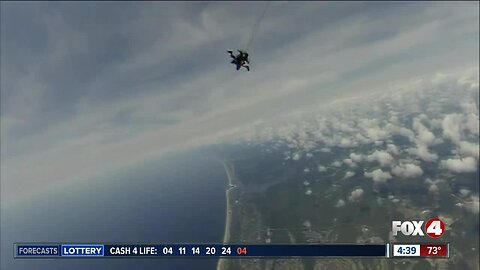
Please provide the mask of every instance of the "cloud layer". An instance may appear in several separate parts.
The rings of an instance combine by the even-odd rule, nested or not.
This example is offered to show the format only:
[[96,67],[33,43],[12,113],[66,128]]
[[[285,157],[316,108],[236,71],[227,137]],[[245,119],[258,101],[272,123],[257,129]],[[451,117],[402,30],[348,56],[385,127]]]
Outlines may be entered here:
[[[439,174],[443,171],[453,173],[473,173],[478,171],[478,161],[479,151],[478,130],[472,123],[478,124],[478,68],[462,70],[456,73],[440,74],[428,78],[407,82],[393,89],[362,98],[358,98],[342,102],[336,102],[328,106],[306,111],[274,123],[260,123],[244,131],[244,140],[248,143],[261,145],[266,142],[275,142],[274,149],[289,148],[285,153],[287,160],[293,154],[293,160],[301,161],[303,157],[319,151],[327,146],[333,152],[348,150],[349,154],[344,156],[343,163],[336,160],[329,165],[332,169],[344,166],[365,169],[364,176],[378,183],[397,178],[401,179],[418,178],[424,176],[424,168],[436,167]],[[328,166],[320,164],[321,171],[328,171]]]
[[[111,172],[174,150],[233,140],[241,130],[249,129],[253,123],[271,123],[280,115],[293,113],[344,99],[367,95],[376,90],[386,90],[415,76],[431,75],[443,71],[478,65],[478,3],[337,3],[293,2],[272,4],[251,47],[252,73],[235,72],[224,51],[244,46],[254,21],[264,3],[233,2],[229,3],[176,3],[172,2],[104,3],[30,3],[2,2],[1,15],[1,163],[2,199],[25,198],[41,189],[49,189],[60,183],[82,181],[99,173]],[[433,119],[429,126],[419,118],[416,128],[402,125],[402,110],[388,114],[389,123],[367,116],[358,119],[346,117],[362,113],[363,107],[336,115],[333,111],[325,115],[341,121],[326,120],[322,115],[316,122],[303,123],[298,134],[291,135],[291,126],[283,127],[274,134],[264,131],[263,135],[282,138],[282,143],[292,145],[292,159],[302,158],[307,151],[316,147],[316,140],[311,140],[309,130],[318,131],[322,151],[327,152],[333,147],[351,148],[367,143],[382,144],[394,135],[403,136],[416,143],[411,146],[411,155],[433,162],[439,161],[431,148],[436,146],[430,135],[434,128],[443,128],[443,140],[453,141],[458,147],[456,155],[479,157],[473,148],[479,143],[470,137],[478,133],[478,104],[468,101],[459,117],[456,112]],[[388,155],[394,157],[402,150],[391,146],[363,157],[386,168],[393,165]],[[471,86],[472,77],[457,78],[453,85]],[[432,113],[443,105],[439,99],[428,106]],[[397,96],[387,104],[394,107],[404,96]],[[415,101],[409,107],[422,105]],[[449,90],[448,83],[439,84]]]

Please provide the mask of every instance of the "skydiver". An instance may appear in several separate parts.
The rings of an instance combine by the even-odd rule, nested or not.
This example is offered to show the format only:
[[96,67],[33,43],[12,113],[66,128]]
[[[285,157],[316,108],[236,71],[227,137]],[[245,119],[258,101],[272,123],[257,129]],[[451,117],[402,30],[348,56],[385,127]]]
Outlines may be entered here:
[[226,51],[229,53],[232,59],[236,59],[236,56],[232,53],[234,52],[230,50]]
[[236,56],[234,56],[232,51],[227,51],[229,52],[231,57],[234,58],[236,57],[241,59],[242,61],[248,63],[249,65],[249,61],[248,58],[249,54],[246,52],[240,51],[242,50],[237,50],[239,54]]
[[249,54],[240,50],[237,51],[240,53],[241,57],[243,60],[245,62],[249,64],[250,64],[248,58]]
[[242,67],[246,68],[248,72],[249,70],[250,72],[250,67],[246,64],[249,64],[248,55],[248,53],[246,53],[240,50],[236,50],[240,53],[236,55],[233,54],[233,51],[229,51],[231,50],[227,51],[230,55],[232,59],[231,63],[236,65],[236,70],[238,70]]
[[231,62],[232,63],[236,65],[236,70],[238,70],[242,68],[243,67],[247,69],[247,71],[250,71],[250,67],[241,60],[236,59]]

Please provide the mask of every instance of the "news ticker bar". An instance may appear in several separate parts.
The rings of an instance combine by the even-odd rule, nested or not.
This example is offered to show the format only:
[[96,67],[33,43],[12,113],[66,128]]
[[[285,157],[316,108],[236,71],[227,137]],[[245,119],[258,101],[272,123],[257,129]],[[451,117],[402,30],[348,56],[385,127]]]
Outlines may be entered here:
[[285,244],[250,245],[195,244],[88,244],[48,244],[18,243],[14,246],[14,258],[61,258],[130,257],[300,257],[304,256],[327,257],[440,257],[447,258],[449,254],[449,244],[330,244],[305,244],[301,245]]

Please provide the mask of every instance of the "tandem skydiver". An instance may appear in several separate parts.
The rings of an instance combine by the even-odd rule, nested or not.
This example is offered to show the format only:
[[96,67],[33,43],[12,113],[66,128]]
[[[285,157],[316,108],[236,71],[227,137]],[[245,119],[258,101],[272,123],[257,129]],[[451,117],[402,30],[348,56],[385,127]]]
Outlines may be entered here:
[[246,68],[248,72],[249,70],[250,72],[250,68],[248,64],[249,64],[248,53],[244,52],[240,50],[236,50],[239,52],[236,56],[232,53],[234,52],[229,50],[228,52],[233,60],[232,59],[231,63],[236,65],[236,70],[238,70],[242,67]]

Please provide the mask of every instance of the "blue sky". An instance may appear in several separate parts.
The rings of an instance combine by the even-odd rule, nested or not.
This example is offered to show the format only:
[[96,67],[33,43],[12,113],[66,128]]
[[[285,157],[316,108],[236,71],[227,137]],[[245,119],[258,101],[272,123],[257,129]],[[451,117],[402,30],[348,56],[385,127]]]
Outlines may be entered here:
[[60,183],[73,183],[178,149],[218,142],[219,136],[225,137],[233,130],[261,120],[268,121],[279,115],[349,97],[360,96],[410,79],[453,70],[479,67],[479,8],[477,2],[271,2],[250,49],[252,72],[236,72],[229,62],[226,50],[242,48],[266,3],[259,2],[1,2],[1,162],[2,200],[20,200],[43,189],[48,190]]

